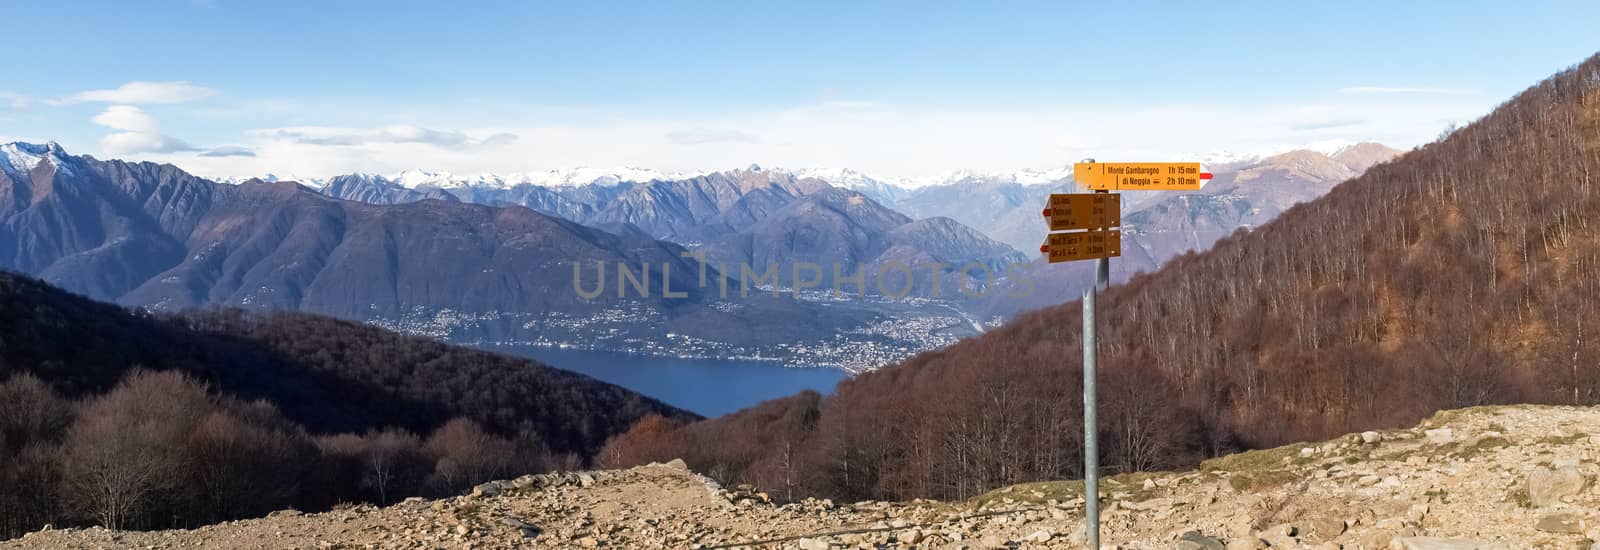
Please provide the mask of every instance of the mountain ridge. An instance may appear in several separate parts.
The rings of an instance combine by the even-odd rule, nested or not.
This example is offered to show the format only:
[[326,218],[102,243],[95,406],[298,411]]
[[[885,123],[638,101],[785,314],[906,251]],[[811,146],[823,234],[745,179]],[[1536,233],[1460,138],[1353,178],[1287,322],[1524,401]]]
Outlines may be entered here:
[[[345,176],[381,180],[409,189],[427,188],[450,189],[470,188],[507,189],[526,185],[550,187],[566,187],[681,180],[714,174],[748,171],[752,168],[804,178],[822,179],[833,185],[859,191],[878,201],[880,194],[902,193],[926,187],[958,184],[967,180],[1009,181],[1027,185],[1057,183],[1071,178],[1072,164],[1057,166],[991,171],[960,169],[930,176],[908,177],[883,175],[846,167],[764,167],[757,165],[739,168],[683,171],[674,171],[635,167],[610,168],[583,166],[524,172],[457,174],[449,171],[412,168],[390,173],[355,172],[322,177],[305,178],[310,187],[318,187],[335,177]],[[1374,142],[1336,139],[1295,146],[1276,146],[1245,153],[1219,151],[1200,155],[1183,156],[1182,159],[1197,159],[1204,165],[1228,166],[1251,163],[1292,151],[1306,150],[1332,157],[1345,153],[1349,150],[1381,145]],[[235,176],[216,178],[218,182],[235,183],[256,179],[275,181],[295,179],[266,174],[261,176]]]

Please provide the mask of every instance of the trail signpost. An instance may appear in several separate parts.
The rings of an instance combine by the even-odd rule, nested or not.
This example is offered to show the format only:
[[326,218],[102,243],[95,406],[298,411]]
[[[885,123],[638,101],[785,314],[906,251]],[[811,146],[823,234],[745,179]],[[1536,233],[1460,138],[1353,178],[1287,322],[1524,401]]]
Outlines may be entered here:
[[1103,193],[1078,194],[1050,194],[1048,206],[1042,213],[1048,219],[1050,231],[1056,231],[1110,227],[1120,226],[1120,204],[1119,195]]
[[1120,256],[1120,230],[1090,230],[1092,231],[1065,233],[1055,233],[1047,236],[1047,240],[1041,247],[1041,251],[1047,254],[1049,263],[1105,258]]
[[1051,263],[1093,259],[1097,261],[1095,283],[1083,292],[1082,309],[1085,441],[1084,439],[1086,542],[1089,549],[1099,550],[1098,455],[1096,409],[1096,315],[1095,298],[1098,290],[1109,285],[1109,258],[1121,255],[1120,196],[1109,191],[1199,190],[1212,175],[1202,171],[1199,163],[1099,163],[1089,159],[1074,165],[1074,177],[1078,184],[1095,193],[1052,194],[1042,213],[1050,229],[1040,250]]
[[1074,165],[1074,178],[1083,187],[1097,191],[1128,190],[1199,190],[1212,175],[1201,171],[1199,163],[1109,163],[1081,162]]

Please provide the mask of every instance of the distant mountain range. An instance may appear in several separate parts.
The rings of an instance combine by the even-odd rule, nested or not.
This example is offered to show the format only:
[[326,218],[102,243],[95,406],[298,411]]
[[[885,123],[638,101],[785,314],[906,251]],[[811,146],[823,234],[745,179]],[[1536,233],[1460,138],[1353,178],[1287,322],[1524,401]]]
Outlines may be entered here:
[[[455,200],[378,201],[376,194],[363,195],[369,202],[338,200],[321,193],[360,188],[361,178],[331,179],[321,192],[288,182],[249,181],[232,186],[197,178],[169,165],[107,161],[68,154],[58,146],[12,143],[0,147],[0,267],[22,271],[99,300],[171,310],[221,305],[320,313],[458,341],[580,347],[683,356],[775,358],[803,364],[855,364],[860,369],[975,332],[971,322],[943,305],[927,309],[872,300],[826,302],[776,293],[790,282],[787,277],[745,280],[736,272],[728,294],[718,287],[716,265],[705,274],[685,247],[652,236],[717,239],[744,246],[706,255],[733,260],[754,247],[763,251],[762,262],[870,262],[891,249],[905,256],[992,262],[1012,252],[969,231],[964,238],[976,243],[974,259],[945,256],[967,250],[917,231],[949,231],[945,224],[916,224],[853,192],[829,187],[819,180],[769,175],[757,169],[684,180],[676,185],[587,185],[542,195],[569,206],[605,231],[519,206],[477,204]],[[780,233],[760,222],[790,203],[877,210],[878,221],[814,224],[812,233],[783,235],[784,246],[766,239]],[[861,242],[861,256],[832,256],[830,244],[850,239]],[[919,334],[890,329],[896,319],[933,319]],[[622,269],[642,278],[648,296],[623,283]],[[580,202],[604,200],[607,209]],[[673,297],[661,289],[669,276]],[[797,198],[818,191],[808,203]]]
[[[699,225],[717,225],[705,216],[661,212],[675,203],[690,205],[699,197],[742,197],[747,191],[727,192],[725,182],[738,181],[748,191],[752,179],[782,190],[782,197],[764,204],[782,203],[820,188],[808,179],[859,192],[881,205],[916,219],[945,216],[1025,253],[1037,248],[1041,226],[1035,214],[1050,193],[1076,192],[1069,165],[1054,169],[985,174],[963,171],[923,180],[880,177],[849,169],[764,169],[754,166],[748,169],[694,174],[688,178],[639,169],[609,170],[581,169],[550,172],[564,177],[545,177],[554,183],[538,183],[526,175],[464,177],[413,170],[389,177],[361,173],[328,179],[323,192],[339,198],[385,204],[434,198],[491,204],[517,204],[590,225],[634,223],[658,238],[691,245],[743,226],[733,224],[698,230]],[[1331,186],[1399,153],[1379,144],[1336,140],[1312,144],[1303,149],[1277,148],[1265,153],[1248,154],[1213,152],[1195,158],[1205,158],[1207,168],[1220,175],[1285,164],[1291,157],[1314,163],[1319,156],[1350,170],[1312,167],[1283,174],[1292,180],[1277,181],[1274,174],[1250,176],[1279,199],[1300,202],[1322,195]],[[1131,213],[1175,195],[1170,192],[1123,193],[1124,213]],[[642,194],[667,199],[661,206]],[[1266,209],[1268,219],[1282,208]],[[723,205],[700,211],[722,212]],[[743,213],[743,219],[758,218],[759,214]]]
[[[394,177],[350,173],[302,186],[276,177],[223,184],[195,177],[169,165],[100,160],[68,154],[58,146],[15,143],[0,148],[0,266],[23,271],[98,299],[168,309],[226,305],[322,313],[460,341],[582,346],[674,355],[775,357],[817,365],[851,357],[857,370],[955,341],[1022,311],[1071,299],[1082,286],[1075,265],[1045,266],[1033,251],[1045,232],[1037,211],[1050,193],[1075,190],[1068,168],[995,175],[955,174],[919,188],[849,170],[742,169],[684,175],[638,170],[572,170],[508,177],[408,171]],[[1378,144],[1355,144],[1329,152],[1295,151],[1218,170],[1218,178],[1198,193],[1124,193],[1124,255],[1115,264],[1119,277],[1155,269],[1168,258],[1261,222],[1396,153]],[[620,295],[617,266],[653,265],[657,286],[665,269],[682,297]],[[585,299],[573,287],[574,273],[592,273],[598,263],[612,268],[602,293]],[[975,298],[957,290],[1018,287],[1021,266],[1028,266],[1029,296],[995,292]],[[741,292],[741,283],[767,290],[815,287],[791,296]],[[837,281],[845,293],[868,295],[846,302],[829,292]],[[719,272],[730,278],[732,296],[718,289]]]
[[[433,199],[484,204],[522,206],[621,234],[642,235],[675,242],[703,252],[709,260],[729,266],[748,265],[759,272],[774,264],[784,285],[792,283],[796,263],[814,264],[821,267],[820,286],[831,289],[834,265],[846,276],[862,269],[868,274],[867,291],[876,293],[879,286],[873,278],[879,269],[897,263],[914,267],[935,263],[947,266],[938,277],[955,290],[957,284],[977,284],[973,277],[957,283],[959,267],[975,262],[1000,274],[1008,263],[1027,261],[1025,255],[953,220],[940,217],[917,222],[859,190],[836,187],[813,174],[755,167],[710,173],[679,180],[617,181],[611,177],[580,186],[551,186],[522,183],[511,185],[479,185],[458,181],[434,185],[366,175],[340,176],[330,179],[321,192],[337,198],[379,204],[395,204]],[[853,183],[870,192],[903,193],[907,190],[864,178]],[[910,292],[926,295],[931,291],[933,274],[918,277]],[[892,291],[904,288],[903,277],[889,286]]]

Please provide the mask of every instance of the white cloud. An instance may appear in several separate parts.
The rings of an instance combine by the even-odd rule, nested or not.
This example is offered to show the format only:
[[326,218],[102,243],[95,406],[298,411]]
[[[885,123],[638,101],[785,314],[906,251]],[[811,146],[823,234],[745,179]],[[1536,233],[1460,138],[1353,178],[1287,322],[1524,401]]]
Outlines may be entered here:
[[207,98],[216,94],[215,90],[187,82],[131,82],[114,89],[84,91],[54,100],[53,103],[62,104],[97,102],[125,104],[165,104],[189,102]]
[[0,110],[11,110],[15,111],[24,109],[30,106],[32,102],[29,97],[18,93],[4,91],[0,91]]
[[167,136],[154,133],[138,132],[121,132],[104,136],[101,141],[101,148],[110,155],[159,154],[195,151],[193,147],[181,140]]
[[129,105],[113,105],[91,119],[95,124],[122,131],[102,137],[101,147],[109,155],[125,155],[155,153],[171,153],[195,150],[184,141],[160,134],[160,127],[156,119],[137,107]]
[[195,147],[180,139],[163,134],[159,123],[155,118],[136,106],[126,105],[114,105],[90,119],[96,124],[121,131],[102,137],[101,148],[107,155],[130,155],[192,153],[205,157],[232,158],[253,156],[253,152],[246,148],[231,146],[207,149]]
[[1470,90],[1446,88],[1406,87],[1372,86],[1357,86],[1341,88],[1337,91],[1342,94],[1432,94],[1457,95],[1470,93]]
[[498,146],[514,142],[518,136],[507,132],[496,132],[481,138],[476,138],[462,132],[449,130],[438,130],[411,125],[391,125],[377,128],[298,127],[255,130],[250,133],[259,138],[310,145],[331,146],[365,146],[377,144],[425,144],[447,149],[463,150]]
[[234,146],[222,146],[200,151],[198,154],[203,157],[255,157],[254,151],[244,147]]
[[94,123],[111,128],[130,132],[153,133],[159,131],[159,126],[156,120],[141,109],[130,105],[114,105],[91,119]]

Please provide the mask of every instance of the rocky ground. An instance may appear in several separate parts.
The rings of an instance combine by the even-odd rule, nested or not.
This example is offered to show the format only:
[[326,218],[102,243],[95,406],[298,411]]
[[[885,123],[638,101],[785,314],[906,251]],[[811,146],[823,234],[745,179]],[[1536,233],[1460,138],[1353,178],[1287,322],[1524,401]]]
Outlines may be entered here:
[[[1466,549],[1600,549],[1600,486],[1592,482],[1600,472],[1600,408],[1516,406],[1444,411],[1414,429],[1354,434],[1332,441],[1245,453],[1209,461],[1193,472],[1117,475],[1104,483],[1103,539],[1105,548],[1207,550],[1280,548],[1449,550]],[[811,500],[779,506],[747,488],[728,491],[674,463],[625,470],[533,476],[482,485],[470,495],[435,501],[413,499],[385,508],[359,506],[318,514],[280,512],[268,517],[181,531],[125,532],[96,529],[47,530],[0,544],[0,548],[706,548],[754,547],[811,550],[839,548],[1083,548],[1081,482],[1050,482],[1007,487],[968,502],[850,503]]]

